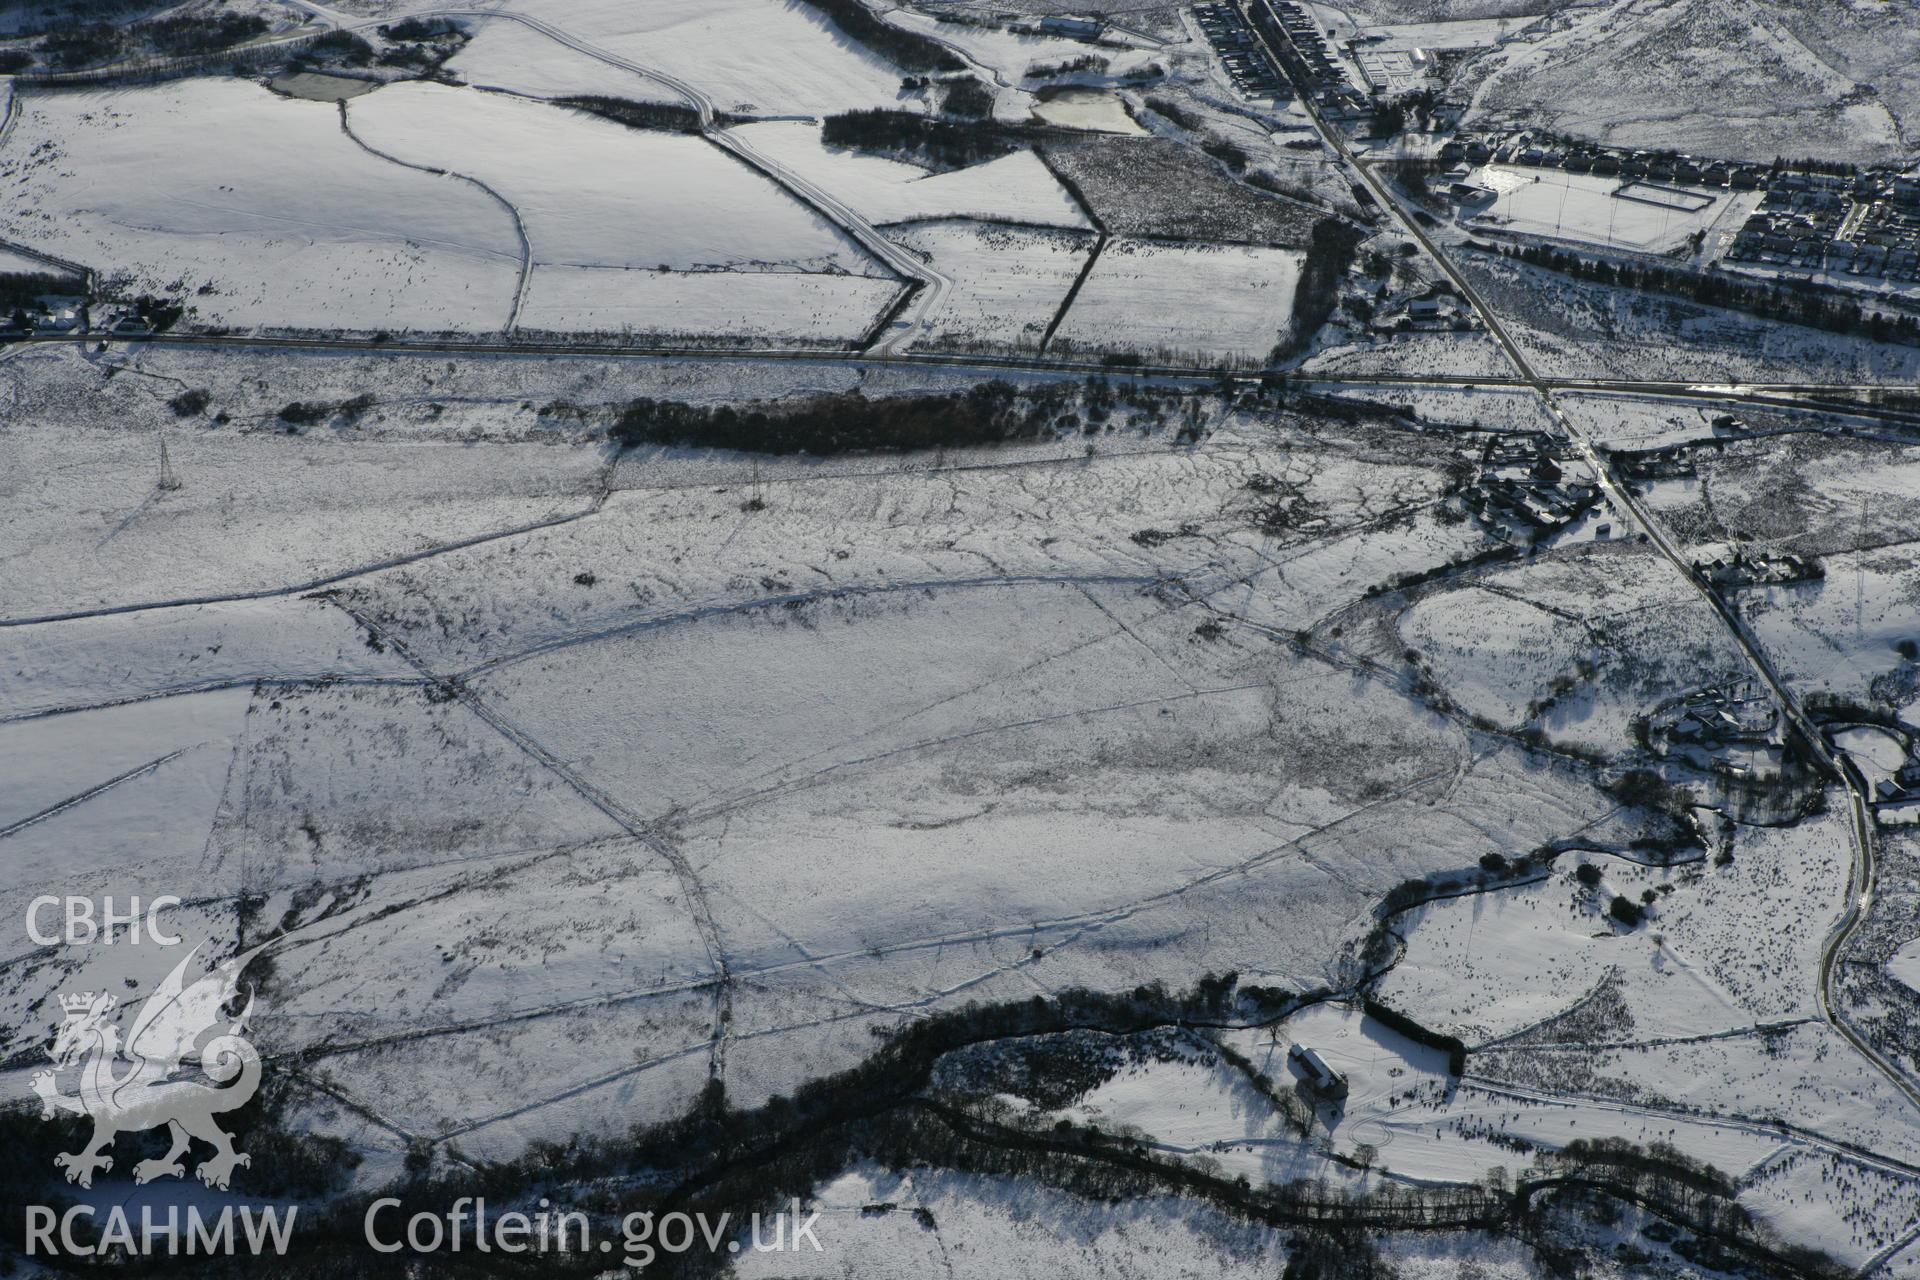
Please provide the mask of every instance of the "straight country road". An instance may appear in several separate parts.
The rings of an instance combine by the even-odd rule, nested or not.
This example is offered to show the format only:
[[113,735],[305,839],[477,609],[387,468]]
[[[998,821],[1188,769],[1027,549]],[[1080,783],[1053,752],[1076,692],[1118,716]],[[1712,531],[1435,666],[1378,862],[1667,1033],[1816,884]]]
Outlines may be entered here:
[[[1356,156],[1345,134],[1327,121],[1313,103],[1311,86],[1294,84],[1302,104],[1327,147],[1401,229],[1419,244],[1481,319],[1525,385],[1533,388],[1552,419],[1588,464],[1610,504],[1638,525],[1648,540],[1714,611],[1757,675],[1766,684],[1787,723],[1801,736],[1814,760],[1846,789],[1854,845],[1847,907],[1829,931],[1819,964],[1818,993],[1823,1019],[1920,1108],[1920,1087],[1853,1027],[1833,993],[1837,957],[1863,921],[1873,901],[1878,872],[1875,851],[1875,829],[1863,777],[1845,754],[1835,751],[1757,643],[1739,613],[1693,567],[1692,562],[1655,521],[1629,485],[1616,481],[1604,453],[1554,399],[1563,382],[1542,377],[1473,283],[1376,173]],[[1249,23],[1282,69],[1293,64],[1272,47],[1259,23]],[[1271,0],[1242,0],[1249,6],[1270,6]]]

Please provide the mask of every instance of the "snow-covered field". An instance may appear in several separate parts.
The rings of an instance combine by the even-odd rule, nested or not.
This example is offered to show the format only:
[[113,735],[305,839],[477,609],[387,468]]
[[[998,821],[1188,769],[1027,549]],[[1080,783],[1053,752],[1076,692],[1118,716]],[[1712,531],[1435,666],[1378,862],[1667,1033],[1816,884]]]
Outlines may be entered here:
[[1074,349],[1093,351],[1130,349],[1264,360],[1288,330],[1303,255],[1295,250],[1237,245],[1182,244],[1117,238],[1106,246],[1059,329],[1058,340]]
[[1666,4],[1656,0],[1627,0],[1587,8],[1543,38],[1509,43],[1471,67],[1475,89],[1469,119],[1548,123],[1559,132],[1627,147],[1657,147],[1766,163],[1776,155],[1817,156],[1866,164],[1902,155],[1901,131],[1916,106],[1915,32],[1907,5],[1798,5],[1782,0],[1743,4]]
[[1810,581],[1747,588],[1739,599],[1753,632],[1782,674],[1807,694],[1832,694],[1854,699],[1883,699],[1898,711],[1913,706],[1913,664],[1900,647],[1917,638],[1911,604],[1920,583],[1911,555],[1914,521],[1920,518],[1920,462],[1911,446],[1893,442],[1806,433],[1770,436],[1696,451],[1694,475],[1651,484],[1649,506],[1700,555],[1711,558],[1736,545],[1757,553],[1790,553],[1818,558],[1825,575]]
[[453,77],[474,86],[536,97],[604,96],[644,102],[685,103],[683,96],[658,80],[582,51],[508,18],[472,20],[469,40],[444,67]]
[[[819,116],[849,109],[896,106],[900,100],[900,71],[849,40],[816,9],[782,0],[652,0],[639,7],[624,0],[513,0],[506,8],[562,33],[593,52],[664,73],[694,86],[722,111],[743,114]],[[487,53],[496,77],[515,61],[513,43],[530,44],[521,68],[538,68],[550,56],[551,35],[540,29],[513,23],[520,35],[498,37],[508,47]]]
[[12,189],[0,213],[0,236],[86,264],[127,294],[184,294],[198,321],[237,327],[486,331],[504,328],[513,304],[522,254],[511,215],[484,193],[452,178],[409,170],[368,154],[342,134],[334,105],[283,98],[244,80],[199,79],[133,89],[23,95],[19,120],[0,152],[0,176]]
[[[1267,425],[1207,447],[1065,457],[1027,467],[784,479],[750,512],[738,482],[639,489],[596,500],[606,463],[600,446],[384,443],[322,429],[298,436],[182,428],[171,454],[183,487],[153,493],[153,437],[122,428],[15,434],[39,480],[9,507],[42,594],[13,597],[14,615],[262,590],[277,597],[6,628],[12,714],[61,713],[6,726],[45,757],[44,782],[18,792],[16,822],[113,782],[7,839],[38,888],[120,877],[137,847],[146,893],[190,876],[204,891],[282,894],[306,927],[261,1034],[287,1047],[328,1041],[314,1068],[344,1096],[404,1127],[498,1156],[618,1114],[670,1114],[698,1089],[709,1051],[713,938],[738,981],[726,1054],[730,1093],[744,1105],[860,1059],[878,1026],[911,1011],[1071,985],[1116,986],[1231,967],[1306,981],[1327,970],[1366,902],[1409,873],[1470,865],[1490,843],[1516,855],[1546,830],[1569,832],[1603,814],[1607,802],[1574,774],[1538,776],[1520,754],[1480,743],[1339,666],[1277,650],[1260,631],[1196,632],[1263,562],[1250,473],[1293,474],[1328,512],[1394,509],[1449,455],[1424,440],[1351,428],[1313,435]],[[573,1046],[564,1071],[531,1095],[517,1063],[557,1036]],[[350,576],[324,599],[300,599],[313,580],[388,556],[419,555],[410,566]],[[1401,478],[1403,497],[1355,487],[1363,455]],[[60,496],[113,487],[125,498],[77,515]],[[364,978],[377,953],[398,985],[379,1006]],[[452,929],[479,949],[450,959],[426,945]],[[425,673],[465,673],[466,695],[448,700]],[[535,883],[560,935],[520,902]],[[570,517],[539,534],[512,527],[548,514]],[[90,858],[58,868],[73,841],[89,841]],[[1158,545],[1133,533],[1195,528]],[[384,1042],[397,1024],[427,1033]]]
[[1532,20],[1526,16],[1490,18],[1469,18],[1453,21],[1393,24],[1362,28],[1371,48],[1383,51],[1401,50],[1449,51],[1492,47],[1527,30]]
[[918,224],[889,230],[890,238],[927,260],[955,283],[922,336],[916,334],[915,347],[994,347],[1036,350],[1095,246],[1092,234],[954,221]]
[[[1864,848],[1847,791],[1786,747],[1777,785],[1731,781],[1681,738],[1675,704],[1778,674],[1871,785],[1897,786],[1920,719],[1919,462],[1900,425],[1701,400],[1555,391],[1514,371],[1484,325],[1400,335],[1378,321],[1441,277],[1414,237],[1373,229],[1318,334],[1291,333],[1307,244],[1355,209],[1327,152],[1217,92],[1218,62],[1184,15],[1083,0],[1113,25],[1101,44],[1010,32],[1057,2],[874,8],[881,21],[948,44],[1023,127],[1043,80],[1078,83],[1153,136],[1080,135],[1064,111],[998,159],[948,171],[821,144],[823,115],[858,108],[929,111],[940,97],[799,0],[508,0],[453,16],[470,36],[443,76],[383,83],[336,106],[219,75],[109,91],[27,91],[0,134],[0,239],[85,262],[107,296],[182,299],[194,340],[14,343],[0,369],[0,921],[45,895],[181,896],[175,923],[218,955],[275,934],[249,1025],[282,1091],[273,1123],[342,1143],[339,1185],[357,1191],[534,1156],[554,1198],[649,1195],[627,1134],[683,1116],[687,1171],[745,1183],[765,1172],[822,1214],[822,1253],[738,1254],[736,1276],[1277,1276],[1321,1247],[1375,1280],[1542,1280],[1574,1254],[1591,1277],[1706,1275],[1714,1246],[1626,1199],[1531,1185],[1511,1233],[1334,1231],[1276,1206],[1478,1203],[1593,1157],[1596,1139],[1712,1166],[1769,1246],[1806,1246],[1866,1275],[1919,1273],[1920,1124],[1896,1071],[1920,1062],[1920,844],[1889,801]],[[1585,135],[1884,155],[1903,137],[1916,40],[1864,5],[1825,17],[1768,0],[1702,4],[1354,0],[1312,6],[1323,27],[1473,53],[1447,64],[1475,119],[1524,118]],[[1572,281],[1460,246],[1460,258],[1541,373],[1898,380],[1920,372],[1916,351]],[[1790,551],[1818,562],[1808,581],[1726,590],[1762,664],[1663,550],[1605,503],[1533,546],[1507,545],[1469,500],[1486,474],[1591,497],[1568,425],[1619,448],[1685,444],[1657,480],[1623,475],[1683,557]],[[842,413],[895,393],[954,397],[915,411],[964,447],[780,456],[614,441],[662,407]],[[1607,181],[1487,169],[1506,229],[1674,254],[1739,213],[1741,197],[1621,199]],[[143,952],[12,939],[0,971],[0,1108],[23,1103],[67,990],[145,991],[157,978]],[[783,1134],[855,1068],[905,1082],[866,1118]],[[582,93],[698,107],[705,130],[637,129],[547,100]],[[392,342],[209,343],[208,327],[403,335]],[[729,1120],[762,1112],[777,1147],[702,1168]],[[393,21],[411,0],[299,5],[317,26]],[[705,357],[591,353],[599,337],[724,344]],[[1313,1090],[1289,1046],[1314,1048],[1349,1088]],[[1254,377],[1284,347],[1319,383]],[[1148,371],[1117,353],[1239,368]]]
[[566,333],[611,333],[638,339],[665,335],[851,345],[869,330],[903,287],[893,280],[868,275],[783,271],[662,271],[642,267],[546,265],[533,270],[518,322],[521,330]]
[[[1222,1280],[1260,1280],[1285,1263],[1284,1232],[1242,1225],[1234,1219],[1173,1200],[1104,1204],[1027,1185],[1023,1180],[986,1178],[932,1171],[901,1172],[862,1166],[821,1187],[805,1207],[822,1215],[816,1231],[823,1251],[748,1254],[735,1268],[746,1280],[835,1280],[846,1275],[943,1275],[959,1280],[1003,1280],[1010,1276],[1045,1274],[1063,1280],[1152,1280],[1198,1265]],[[1072,1240],[1072,1248],[1060,1248],[1062,1237]]]
[[1424,596],[1399,618],[1399,639],[1419,656],[1420,667],[1465,710],[1516,728],[1536,721],[1549,738],[1612,756],[1632,749],[1632,719],[1652,706],[1695,689],[1745,678],[1745,658],[1723,634],[1709,608],[1656,556],[1619,544],[1489,572],[1478,581]]
[[569,110],[505,96],[424,83],[402,83],[348,103],[348,125],[370,146],[414,165],[446,168],[484,182],[517,210],[532,246],[535,266],[664,267],[682,271],[746,268],[872,272],[871,260],[831,224],[736,159],[696,136],[637,129]]
[[1463,266],[1535,367],[1548,376],[1609,378],[1694,379],[1720,386],[1733,381],[1777,382],[1784,381],[1898,383],[1920,377],[1920,348],[1772,322],[1748,313],[1702,306],[1683,299],[1574,281],[1570,277],[1476,254],[1460,258]]
[[[531,330],[697,335],[846,342],[866,333],[898,284],[838,228],[742,162],[695,136],[632,129],[569,110],[498,94],[419,83],[392,85],[352,101],[344,135],[334,104],[286,99],[244,82],[214,80],[108,93],[46,95],[31,99],[7,153],[28,194],[12,208],[4,233],[33,247],[86,262],[126,293],[187,293],[198,323],[296,329],[489,330],[517,322]],[[151,176],[101,185],[103,172]]]
[[818,127],[804,122],[770,122],[735,127],[735,132],[762,156],[829,190],[871,222],[879,224],[955,218],[968,218],[1090,231],[1088,217],[1033,151],[1025,150],[953,172],[935,174],[902,161],[824,146]]
[[[1398,1008],[1422,1010],[1427,1021],[1480,1045],[1510,1039],[1533,1029],[1552,1043],[1614,1042],[1726,1032],[1815,1013],[1812,975],[1827,928],[1838,913],[1848,859],[1845,820],[1832,816],[1794,829],[1742,828],[1727,864],[1648,867],[1621,857],[1579,851],[1561,856],[1549,878],[1525,887],[1431,904],[1402,918],[1408,953],[1382,985],[1382,996]],[[1647,923],[1628,929],[1606,914],[1617,893],[1637,900],[1646,889],[1656,890]],[[1601,879],[1590,889],[1575,874],[1585,862],[1597,866]]]
[[999,81],[1014,85],[1037,69],[1092,57],[1106,62],[1105,73],[1120,77],[1152,63],[1152,54],[1138,49],[1118,48],[1112,43],[1101,45],[1067,37],[1018,33],[989,22],[943,22],[902,5],[891,10],[885,19],[892,25],[926,35],[960,52],[969,61],[992,68]]

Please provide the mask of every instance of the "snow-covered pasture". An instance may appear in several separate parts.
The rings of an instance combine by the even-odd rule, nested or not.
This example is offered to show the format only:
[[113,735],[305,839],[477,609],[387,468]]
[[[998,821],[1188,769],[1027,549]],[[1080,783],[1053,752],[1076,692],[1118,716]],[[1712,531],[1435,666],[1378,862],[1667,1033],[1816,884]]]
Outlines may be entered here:
[[10,619],[300,587],[332,575],[589,509],[606,467],[598,449],[567,449],[528,444],[475,449],[457,443],[379,444],[342,439],[325,430],[301,436],[176,429],[168,433],[169,460],[180,489],[158,489],[159,441],[152,436],[62,423],[57,430],[17,423],[0,429],[0,442],[12,465],[0,470],[0,543],[9,549],[5,616]]
[[[313,1069],[362,1109],[482,1156],[684,1106],[704,1082],[714,1024],[712,937],[736,981],[724,1055],[730,1095],[747,1104],[863,1058],[878,1027],[967,1000],[1026,999],[1035,989],[1189,982],[1231,968],[1295,984],[1325,981],[1370,903],[1395,882],[1580,829],[1611,807],[1578,772],[1552,769],[1409,705],[1398,690],[1237,625],[1238,579],[1267,563],[1252,474],[1291,474],[1336,522],[1435,485],[1444,449],[1391,431],[1227,425],[1209,446],[929,474],[784,475],[754,510],[734,483],[639,488],[602,498],[599,446],[396,444],[323,427],[301,437],[175,426],[181,489],[154,493],[154,440],[131,430],[14,431],[31,452],[32,502],[9,504],[45,594],[15,601],[18,612],[289,587],[391,555],[421,559],[340,582],[333,596],[174,608],[3,629],[24,712],[160,696],[0,726],[0,756],[43,759],[6,822],[75,802],[6,838],[20,895],[65,885],[128,893],[258,894],[300,926],[260,1032],[269,1045],[315,1048]],[[1361,584],[1391,573],[1394,556],[1353,545],[1340,553]],[[567,1046],[550,1077],[529,1090],[525,1064]],[[106,484],[127,492],[77,517],[74,499]],[[1354,484],[1361,455],[1396,482],[1381,490]],[[542,532],[512,532],[536,512],[573,517]],[[210,356],[152,357],[175,374]],[[461,697],[428,679],[465,672]],[[431,545],[496,533],[461,551]],[[54,644],[84,661],[60,671]]]
[[1106,246],[1057,332],[1063,350],[1168,352],[1263,361],[1284,336],[1291,321],[1293,297],[1304,255],[1291,249],[1116,239]]
[[1032,150],[1021,150],[994,160],[945,173],[933,173],[902,161],[823,145],[819,126],[806,122],[780,121],[735,126],[733,132],[758,154],[826,190],[875,224],[966,218],[1085,230],[1092,226],[1084,211]]
[[1197,1264],[1218,1280],[1263,1280],[1285,1265],[1285,1232],[1244,1224],[1215,1211],[1173,1199],[1090,1200],[1017,1181],[918,1169],[906,1173],[863,1164],[824,1185],[803,1204],[808,1213],[818,1212],[822,1251],[743,1252],[733,1269],[745,1280],[837,1280],[846,1275],[942,1275],[957,1280],[1004,1280],[1008,1276],[1045,1275],[1060,1280],[1151,1280]]
[[[510,9],[559,31],[590,54],[607,54],[691,84],[721,111],[739,114],[817,116],[853,109],[899,105],[901,70],[847,39],[823,14],[807,5],[777,0],[653,0],[638,6],[627,0],[515,0]],[[534,27],[513,23],[520,33],[497,37],[507,48],[488,51],[495,68],[508,66],[515,42],[530,42],[533,67],[552,55],[540,46],[553,38]]]
[[550,265],[534,268],[517,327],[528,332],[615,334],[625,337],[698,337],[849,346],[869,332],[903,286],[888,278],[865,275],[786,271],[663,271],[638,267]]
[[1808,433],[1742,441],[1694,451],[1695,476],[1662,480],[1650,486],[1649,502],[1665,524],[1705,558],[1724,554],[1729,545],[1763,553],[1787,552],[1819,559],[1825,576],[1807,581],[1742,589],[1737,600],[1754,633],[1781,672],[1806,693],[1826,693],[1857,699],[1892,698],[1897,706],[1912,702],[1913,663],[1900,647],[1919,638],[1911,604],[1920,581],[1911,558],[1912,532],[1920,516],[1920,460],[1909,445]]
[[1752,314],[1698,305],[1679,298],[1595,284],[1485,255],[1461,255],[1458,260],[1536,368],[1548,376],[1696,379],[1718,385],[1740,380],[1771,382],[1800,378],[1815,381],[1901,382],[1920,376],[1920,349],[1775,322]]
[[[1479,1044],[1506,1039],[1565,1015],[1561,1028],[1536,1038],[1608,1041],[1695,1035],[1814,1015],[1819,951],[1830,923],[1841,909],[1850,857],[1845,819],[1829,815],[1793,828],[1738,828],[1730,864],[1647,867],[1616,856],[1578,851],[1560,856],[1551,875],[1536,884],[1433,903],[1400,917],[1407,954],[1381,984],[1382,997],[1398,1008],[1422,1010],[1427,1023]],[[1630,930],[1606,914],[1614,895],[1638,900],[1648,888],[1656,892],[1645,925]],[[1595,864],[1602,878],[1592,889],[1577,881],[1580,864]]]
[[0,236],[93,267],[114,293],[183,295],[198,322],[236,327],[482,331],[502,329],[511,311],[522,257],[512,217],[496,201],[457,179],[409,170],[368,154],[341,132],[334,104],[284,98],[248,81],[205,78],[132,89],[22,94],[19,119],[0,151],[0,177],[12,188],[0,216]]
[[1494,570],[1423,596],[1399,618],[1399,639],[1418,656],[1418,666],[1461,708],[1513,729],[1536,723],[1552,739],[1611,755],[1633,749],[1632,721],[1663,701],[1705,686],[1747,677],[1744,655],[1725,636],[1709,607],[1657,557],[1634,547],[1600,545],[1580,552]]
[[1092,234],[954,221],[889,229],[891,239],[925,258],[954,284],[913,346],[1001,347],[1036,350],[1096,244]]
[[597,96],[685,105],[685,97],[662,82],[580,50],[509,18],[469,20],[470,39],[443,68],[456,78],[472,86],[543,98]]
[[822,217],[784,193],[768,179],[698,136],[629,127],[579,112],[510,96],[408,81],[348,103],[348,125],[369,145],[413,165],[448,168],[483,182],[516,208],[532,245],[535,266],[807,269],[857,273],[877,270],[867,255]]
[[[1808,1241],[1848,1267],[1867,1268],[1882,1252],[1909,1236],[1914,1216],[1915,1178],[1887,1168],[1840,1155],[1794,1151],[1749,1173],[1739,1199],[1746,1208],[1784,1238]],[[1899,1275],[1903,1272],[1888,1259],[1884,1274]],[[1831,1069],[1823,1062],[1816,1069]]]
[[1582,8],[1537,40],[1511,42],[1477,61],[1469,124],[1495,120],[1547,124],[1562,135],[1599,140],[1622,148],[1649,147],[1766,163],[1777,155],[1812,155],[1867,164],[1903,158],[1902,126],[1916,98],[1911,69],[1916,45],[1909,12],[1904,6],[1860,4],[1805,6],[1786,0],[1763,0],[1753,5],[1673,5],[1635,1]]

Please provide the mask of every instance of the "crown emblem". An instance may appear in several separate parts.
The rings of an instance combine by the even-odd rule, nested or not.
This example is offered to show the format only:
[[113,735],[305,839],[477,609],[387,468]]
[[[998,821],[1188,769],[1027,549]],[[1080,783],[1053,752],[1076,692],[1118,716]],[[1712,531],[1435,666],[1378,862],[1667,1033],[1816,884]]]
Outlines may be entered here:
[[100,1002],[100,1011],[105,1012],[112,1009],[117,1003],[117,999],[110,994],[88,991],[75,994],[64,994],[58,997],[63,1011],[69,1015],[85,1014],[93,1009],[97,998]]

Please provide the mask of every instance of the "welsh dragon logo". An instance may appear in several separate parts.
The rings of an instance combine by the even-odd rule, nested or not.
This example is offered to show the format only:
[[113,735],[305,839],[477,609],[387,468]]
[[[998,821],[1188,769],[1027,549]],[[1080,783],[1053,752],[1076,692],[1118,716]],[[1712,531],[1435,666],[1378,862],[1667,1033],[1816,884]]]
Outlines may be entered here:
[[[185,1175],[182,1160],[194,1138],[213,1146],[215,1153],[198,1164],[197,1175],[208,1187],[226,1190],[235,1167],[250,1165],[250,1156],[234,1150],[232,1138],[214,1118],[246,1104],[257,1091],[261,1074],[261,1056],[243,1035],[255,1004],[250,991],[245,1009],[229,1020],[221,1012],[237,995],[239,974],[264,947],[233,957],[190,983],[186,974],[200,948],[195,947],[137,1008],[122,1040],[115,1016],[123,1011],[113,994],[89,992],[59,997],[65,1017],[49,1052],[56,1069],[36,1072],[30,1085],[42,1100],[44,1120],[63,1111],[88,1117],[93,1123],[92,1137],[81,1150],[54,1158],[70,1182],[90,1188],[94,1172],[111,1170],[112,1158],[104,1153],[120,1132],[137,1132],[166,1125],[172,1145],[163,1158],[140,1161],[133,1169],[135,1183]],[[58,1092],[57,1073],[79,1067],[78,1093],[69,1096]],[[213,1084],[187,1078],[193,1061]]]

